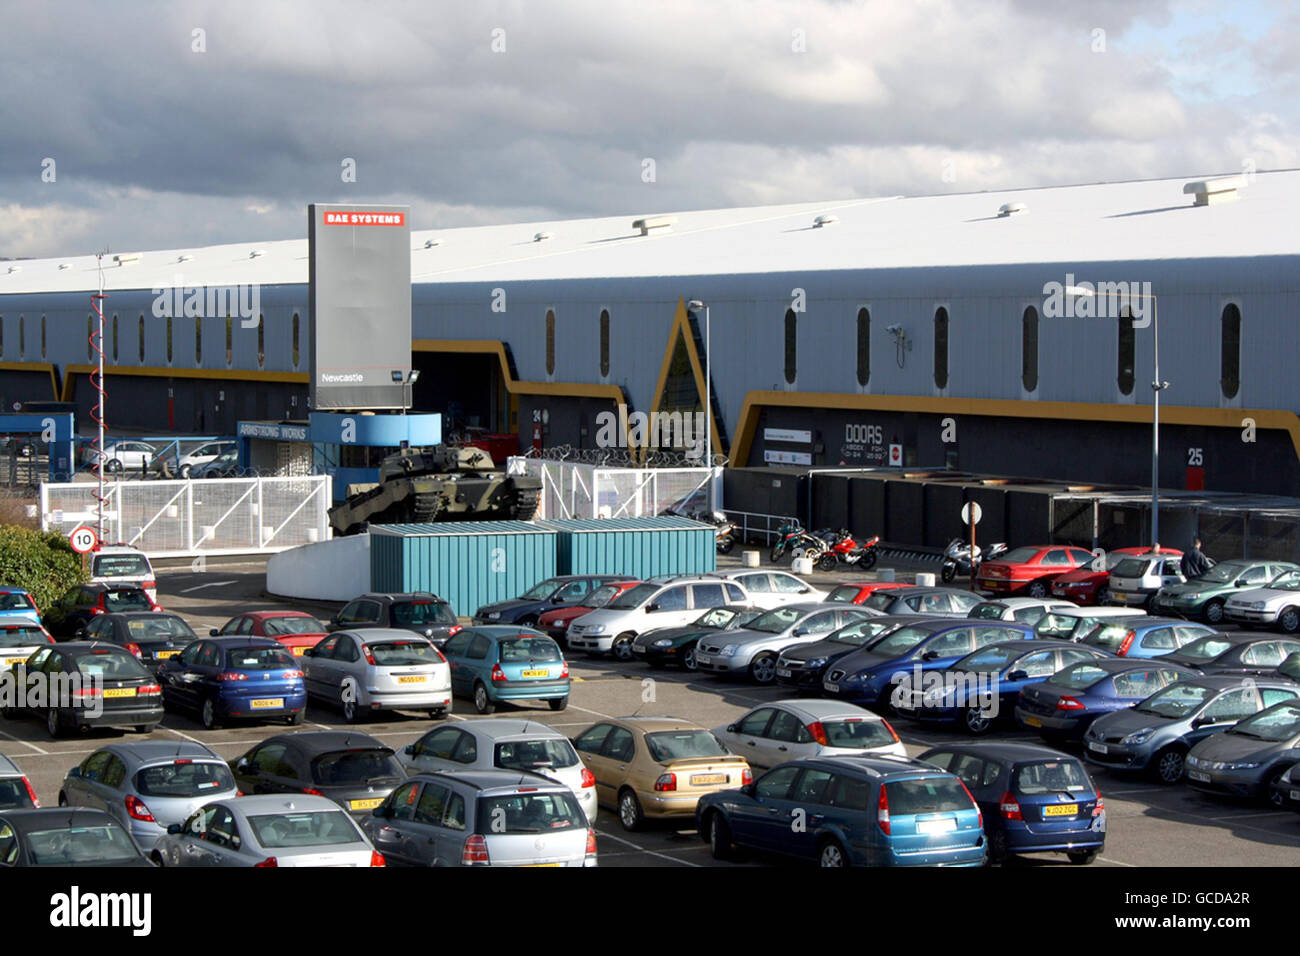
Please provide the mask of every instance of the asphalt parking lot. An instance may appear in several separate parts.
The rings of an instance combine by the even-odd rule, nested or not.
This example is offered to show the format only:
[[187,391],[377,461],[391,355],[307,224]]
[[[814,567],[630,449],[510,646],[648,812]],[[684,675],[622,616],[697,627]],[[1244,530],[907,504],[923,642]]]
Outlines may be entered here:
[[[1183,786],[1167,788],[1145,779],[1090,767],[1106,802],[1109,833],[1105,850],[1095,866],[1294,866],[1300,846],[1300,815],[1201,795]],[[649,667],[639,662],[620,663],[577,656],[570,661],[574,684],[568,709],[562,712],[504,704],[496,716],[528,716],[572,736],[600,718],[633,714],[676,716],[710,727],[726,724],[759,703],[789,695],[780,689]],[[260,564],[211,565],[204,571],[159,569],[159,604],[184,616],[199,634],[221,624],[236,612],[284,604],[263,596],[264,570]],[[44,806],[54,806],[64,773],[96,749],[116,739],[136,739],[132,732],[98,731],[56,741],[50,740],[41,721],[0,719],[0,752],[14,759],[31,780]],[[693,829],[652,824],[644,832],[626,833],[613,812],[602,809],[596,825],[601,866],[697,866],[774,865],[772,859],[750,859],[739,864],[715,862]],[[226,759],[235,759],[261,740],[283,731],[283,723],[240,724],[206,732],[195,718],[170,712],[151,739],[198,740]],[[385,714],[356,727],[396,749],[414,741],[433,724],[423,715]],[[921,727],[903,718],[890,718],[912,754],[941,742],[970,739]],[[337,711],[312,703],[302,729],[348,728]],[[450,720],[477,719],[469,701],[457,699]],[[998,739],[1038,740],[1026,732],[1005,728],[994,733]],[[1027,865],[1064,865],[1064,858],[1048,855]],[[816,584],[850,579],[849,575],[814,575]],[[306,607],[327,616],[327,607]]]

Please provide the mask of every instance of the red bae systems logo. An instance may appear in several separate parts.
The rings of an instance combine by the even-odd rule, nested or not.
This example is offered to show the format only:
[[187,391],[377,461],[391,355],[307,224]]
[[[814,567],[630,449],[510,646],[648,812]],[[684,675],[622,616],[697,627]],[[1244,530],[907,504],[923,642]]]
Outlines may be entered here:
[[323,224],[328,225],[373,226],[405,226],[405,214],[401,212],[386,213],[325,210],[323,214]]

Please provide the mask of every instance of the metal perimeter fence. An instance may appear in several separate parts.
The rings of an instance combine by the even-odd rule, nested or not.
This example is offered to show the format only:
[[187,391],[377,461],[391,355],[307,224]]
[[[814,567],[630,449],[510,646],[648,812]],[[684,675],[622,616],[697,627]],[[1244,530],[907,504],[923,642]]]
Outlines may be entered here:
[[630,468],[608,467],[577,461],[564,461],[520,456],[509,459],[508,472],[539,478],[543,484],[537,517],[545,519],[642,517],[657,515],[670,508],[686,512],[709,511],[711,470],[705,467],[687,468]]

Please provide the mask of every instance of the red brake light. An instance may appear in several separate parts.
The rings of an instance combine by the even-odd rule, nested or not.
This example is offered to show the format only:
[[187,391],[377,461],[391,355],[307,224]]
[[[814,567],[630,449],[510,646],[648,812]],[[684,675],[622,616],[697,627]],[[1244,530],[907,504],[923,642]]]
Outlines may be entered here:
[[881,785],[879,791],[877,813],[877,819],[878,825],[884,834],[888,836],[891,832],[890,816],[888,806],[887,789],[887,785]]
[[302,791],[303,793],[311,795],[324,796],[319,790],[312,788],[304,788]]
[[142,655],[141,649],[136,643],[126,643],[125,649],[139,659]]
[[807,729],[810,734],[817,743],[823,746],[828,746],[828,741],[823,724],[819,720],[808,725]]
[[147,580],[143,582],[142,587],[146,590],[155,590],[157,586],[156,580]]
[[72,689],[71,695],[76,698],[95,697],[100,696],[101,692],[100,688],[83,688]]
[[39,808],[40,806],[40,801],[29,780],[25,776],[21,779],[24,785],[27,793],[32,802],[33,806]]
[[585,853],[586,856],[595,856],[597,853],[596,834],[593,828],[588,828],[587,833],[587,837]]
[[751,784],[754,779],[753,772],[749,767],[745,767],[742,771],[742,786]]
[[1092,813],[1093,818],[1103,814],[1105,808],[1104,801],[1098,793],[1098,798]]
[[93,607],[90,612],[91,614],[100,615],[104,614],[105,612],[102,608],[98,607]]
[[1017,800],[1012,792],[1008,790],[1001,797],[999,803],[999,812],[1004,819],[1011,820],[1023,820],[1023,815]]
[[496,681],[507,681],[508,679],[500,665],[501,664],[494,664],[491,673],[491,680]]
[[1070,696],[1063,696],[1057,700],[1056,710],[1079,710],[1086,709],[1084,704],[1083,704],[1075,698]]
[[567,661],[564,661],[562,665],[561,679],[570,677],[569,670],[569,666]]
[[218,675],[218,680],[222,682],[231,681],[244,681],[248,680],[247,674],[240,672],[224,672]]
[[475,834],[468,837],[465,841],[462,852],[462,864],[473,864],[477,863],[486,864],[490,863],[489,855],[485,837],[479,834]]
[[362,645],[362,652],[368,664],[373,666],[377,666],[377,663],[368,645]]
[[977,811],[978,826],[983,829],[982,812],[966,784],[958,777],[958,781],[969,798],[971,799],[972,805]]
[[192,765],[193,761],[192,759],[178,759],[173,761],[174,766],[188,765]]
[[272,856],[254,865],[254,868],[278,868],[278,863],[276,857]]
[[280,675],[284,679],[300,679],[304,676],[303,671],[299,670],[287,670]]
[[657,792],[677,791],[677,779],[675,774],[671,773],[663,773],[656,781],[653,789]]
[[597,784],[594,776],[590,770],[584,767],[581,774],[581,787],[584,788],[593,787]]
[[1126,634],[1120,646],[1117,651],[1117,656],[1125,656],[1135,640],[1136,634],[1134,630],[1129,630]]
[[137,696],[149,696],[161,694],[161,686],[157,684],[148,684],[140,687],[137,692]]
[[370,867],[386,867],[386,860],[384,856],[377,851],[372,851],[370,863]]
[[901,742],[901,739],[894,728],[892,726],[887,720],[882,720],[882,722],[893,738],[894,742]]
[[125,798],[125,806],[130,817],[134,819],[149,822],[157,822],[145,803],[133,795],[127,795]]
[[453,636],[463,630],[463,626],[458,624],[454,625],[448,629],[448,637]]

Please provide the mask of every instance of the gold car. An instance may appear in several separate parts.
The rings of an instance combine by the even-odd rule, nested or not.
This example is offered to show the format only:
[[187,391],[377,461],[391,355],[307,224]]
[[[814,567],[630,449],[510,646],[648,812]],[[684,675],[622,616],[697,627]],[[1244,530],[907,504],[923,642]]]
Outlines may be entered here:
[[699,797],[714,791],[737,788],[754,779],[746,759],[732,753],[708,730],[690,722],[667,717],[628,717],[599,721],[574,739],[574,744],[595,779],[598,803],[616,811],[625,830],[638,830],[647,818],[693,818]]

